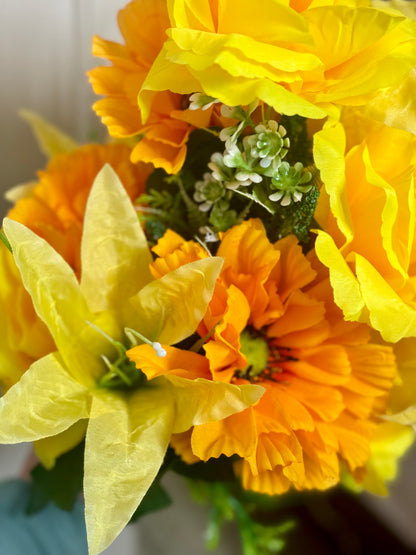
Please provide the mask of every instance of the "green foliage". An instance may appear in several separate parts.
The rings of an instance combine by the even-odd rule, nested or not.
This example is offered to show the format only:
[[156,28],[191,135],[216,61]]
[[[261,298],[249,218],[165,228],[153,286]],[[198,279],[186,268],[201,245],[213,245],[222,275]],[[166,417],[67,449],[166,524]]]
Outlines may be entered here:
[[8,249],[12,254],[12,249],[10,244],[6,236],[2,230],[0,230],[0,239]]
[[309,231],[312,226],[313,218],[319,195],[319,191],[317,187],[313,186],[308,193],[305,193],[300,201],[286,206],[276,205],[274,216],[265,222],[269,238],[273,242],[290,234],[295,234],[300,242],[307,251],[310,247],[310,238]]
[[309,138],[306,119],[300,116],[294,115],[296,116],[282,116],[280,123],[284,126],[290,139],[290,148],[286,156],[286,160],[291,164],[295,164],[296,162],[300,162],[305,166],[313,165],[312,142],[310,138]]
[[52,469],[48,470],[39,463],[31,472],[33,483],[32,490],[27,509],[27,513],[33,513],[42,509],[47,503],[52,502],[65,511],[71,511],[73,508],[78,495],[82,491],[83,477],[84,441],[70,451],[58,457],[55,465]]
[[[207,236],[223,232],[250,217],[259,217],[266,226],[269,238],[273,242],[290,234],[295,234],[305,250],[311,247],[310,230],[312,226],[316,227],[313,217],[319,195],[319,173],[313,164],[312,145],[308,135],[306,119],[298,116],[283,116],[279,125],[273,120],[257,126],[257,132],[227,144],[226,148],[214,131],[196,130],[190,135],[186,160],[180,174],[171,176],[159,169],[153,172],[147,181],[147,192],[137,200],[137,210],[144,223],[150,243],[155,244],[168,228],[174,230],[186,239],[212,240]],[[245,165],[247,152],[256,153],[256,164],[245,171],[225,164],[229,158],[240,154]],[[236,127],[237,138],[247,126],[254,128],[249,115],[243,110],[239,116],[240,123]],[[280,140],[278,149],[274,143],[277,136]],[[221,131],[229,135],[233,127]],[[281,162],[280,155],[285,157],[286,162]],[[283,138],[286,128],[288,140]]]
[[[285,545],[285,535],[295,526],[292,521],[285,521],[270,525],[263,524],[253,519],[255,508],[259,505],[252,503],[250,495],[246,496],[244,491],[238,489],[235,484],[221,482],[209,483],[195,480],[190,483],[191,492],[195,500],[201,503],[211,505],[208,527],[206,533],[206,544],[208,549],[216,549],[219,543],[222,525],[228,521],[235,521],[238,526],[241,538],[243,555],[270,555],[280,553]],[[261,497],[267,497],[256,494],[257,500]]]

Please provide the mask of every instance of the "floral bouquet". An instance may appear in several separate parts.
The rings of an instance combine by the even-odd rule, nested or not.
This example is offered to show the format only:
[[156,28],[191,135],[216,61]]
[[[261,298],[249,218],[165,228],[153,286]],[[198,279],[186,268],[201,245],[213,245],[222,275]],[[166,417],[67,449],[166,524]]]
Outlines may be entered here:
[[40,464],[33,469],[32,509],[51,501],[69,509],[82,490],[90,555],[101,553],[131,520],[168,503],[159,479],[170,469],[186,476],[195,496],[211,504],[210,540],[213,547],[222,521],[232,518],[240,525],[244,554],[278,553],[293,522],[266,525],[256,517],[309,490],[326,490],[340,484],[351,490],[385,494],[401,456],[413,442],[416,419],[416,185],[416,22],[396,9],[373,6],[365,0],[133,0],[117,16],[124,44],[94,38],[93,53],[111,63],[91,70],[88,77],[100,98],[93,106],[113,138],[105,143],[81,146],[33,113],[24,114],[50,160],[35,182],[7,192],[13,206],[3,224],[0,254],[2,326],[0,337],[1,443],[33,442]]

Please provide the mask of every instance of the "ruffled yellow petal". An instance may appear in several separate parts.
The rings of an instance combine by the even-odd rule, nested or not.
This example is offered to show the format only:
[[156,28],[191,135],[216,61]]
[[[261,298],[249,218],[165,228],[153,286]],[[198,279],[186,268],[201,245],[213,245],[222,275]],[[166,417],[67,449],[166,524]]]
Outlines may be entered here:
[[15,443],[33,441],[54,435],[62,432],[79,420],[88,417],[89,410],[88,391],[83,385],[73,378],[64,367],[57,353],[52,353],[35,362],[16,384],[0,400],[0,416],[1,420],[0,443]]
[[356,273],[361,289],[364,301],[370,312],[369,318],[372,325],[376,330],[379,330],[384,339],[393,343],[404,337],[414,336],[416,333],[416,306],[408,305],[386,281],[382,275],[362,256],[356,255]]
[[330,198],[331,209],[337,220],[338,227],[345,237],[347,244],[353,236],[353,226],[348,207],[345,176],[345,161],[344,157],[346,142],[345,131],[340,123],[329,121],[321,131],[317,132],[314,136],[313,152],[316,165],[320,171],[322,181]]
[[85,216],[81,250],[82,266],[81,290],[88,303],[89,309],[93,312],[109,310],[120,314],[127,300],[146,284],[153,280],[149,268],[152,258],[148,247],[146,238],[132,204],[116,173],[107,164],[97,175],[88,200]]
[[342,255],[329,234],[319,231],[315,245],[316,252],[321,262],[329,268],[331,285],[333,286],[335,302],[343,311],[347,320],[359,320],[365,307],[362,291],[356,278]]

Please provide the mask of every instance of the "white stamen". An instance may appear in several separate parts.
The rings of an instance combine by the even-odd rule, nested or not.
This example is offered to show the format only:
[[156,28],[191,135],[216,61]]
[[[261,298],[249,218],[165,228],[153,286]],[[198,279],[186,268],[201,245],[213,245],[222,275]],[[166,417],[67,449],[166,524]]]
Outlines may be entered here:
[[163,348],[159,342],[154,342],[153,341],[152,346],[156,353],[158,357],[162,358],[166,356],[167,354],[166,350]]

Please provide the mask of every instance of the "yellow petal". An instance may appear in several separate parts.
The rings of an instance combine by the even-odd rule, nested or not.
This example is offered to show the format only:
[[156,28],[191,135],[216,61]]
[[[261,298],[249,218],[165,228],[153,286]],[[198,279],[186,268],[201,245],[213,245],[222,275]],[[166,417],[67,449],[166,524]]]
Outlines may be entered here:
[[403,411],[399,413],[391,415],[384,415],[382,418],[388,421],[397,423],[403,425],[412,426],[416,432],[416,405],[414,405],[409,407]]
[[44,240],[19,223],[7,218],[4,221],[4,228],[11,245],[16,263],[22,276],[22,280],[31,297],[37,314],[46,324],[64,361],[70,370],[71,374],[88,383],[92,383],[91,378],[102,373],[101,360],[91,355],[91,341],[100,341],[100,337],[85,321],[94,319],[87,306],[83,297],[77,280],[73,271],[60,255]]
[[38,185],[38,181],[32,181],[17,185],[7,190],[4,194],[4,198],[13,204],[17,203],[21,199],[30,196],[34,188]]
[[130,301],[137,313],[136,322],[131,326],[150,340],[166,344],[175,344],[193,333],[204,316],[212,296],[216,280],[222,267],[223,259],[218,257],[208,257],[182,266],[159,279],[148,284],[135,296]]
[[77,422],[64,431],[56,435],[39,440],[34,443],[35,452],[45,467],[49,469],[55,465],[56,459],[76,446],[81,442],[85,435],[87,427],[87,420],[84,419]]
[[82,385],[72,378],[60,361],[59,355],[52,353],[35,362],[16,384],[0,399],[0,443],[15,443],[33,441],[57,434],[65,430],[79,420],[88,416],[88,390]]
[[[192,426],[223,419],[233,414],[240,412],[258,401],[265,391],[263,387],[256,385],[233,385],[220,382],[215,382],[201,378],[192,380],[172,375],[166,376],[162,379],[167,380],[176,402],[176,413],[173,433],[179,433],[184,432]],[[158,381],[163,378],[156,378]]]
[[388,491],[384,482],[393,480],[397,474],[399,460],[414,442],[415,436],[414,432],[410,428],[391,422],[385,422],[378,426],[374,436],[371,441],[371,456],[366,466],[366,475],[363,481],[360,485],[365,489],[377,495],[387,495]]
[[82,267],[81,289],[87,301],[91,311],[116,310],[120,311],[126,300],[148,283],[153,280],[149,268],[152,258],[136,212],[119,178],[108,164],[97,175],[90,193],[86,209],[81,249]]
[[84,481],[85,512],[89,550],[90,555],[101,553],[117,536],[126,525],[156,476],[161,465],[171,436],[174,417],[174,402],[170,392],[166,389],[146,387],[135,391],[131,395],[101,390],[94,393],[86,439]]
[[[416,85],[416,69],[413,69],[402,82],[400,85],[381,90],[369,104],[367,108],[369,115],[373,118],[383,122],[387,125],[396,128],[406,130],[416,135],[416,98],[414,93]],[[411,8],[415,10],[416,6]]]
[[404,337],[410,337],[416,335],[416,309],[405,302],[374,267],[370,262],[360,255],[356,255],[356,272],[362,293],[364,301],[369,311],[369,318],[372,326],[381,333],[382,337],[387,341],[395,343]]
[[61,153],[70,152],[78,148],[79,146],[76,142],[57,128],[42,118],[35,112],[28,110],[20,110],[19,114],[30,126],[38,142],[41,151],[49,158]]
[[330,272],[330,279],[334,292],[334,299],[338,306],[342,309],[347,320],[358,320],[364,309],[364,300],[357,280],[344,258],[336,246],[331,236],[324,232],[318,232],[315,245],[315,249],[318,257],[323,264],[329,268]]
[[340,123],[329,121],[320,132],[315,133],[313,149],[315,162],[319,170],[326,190],[329,195],[331,208],[336,218],[339,228],[349,243],[353,236],[353,226],[348,207],[348,202],[346,189],[345,170],[345,160],[344,156],[346,145],[345,131]]

